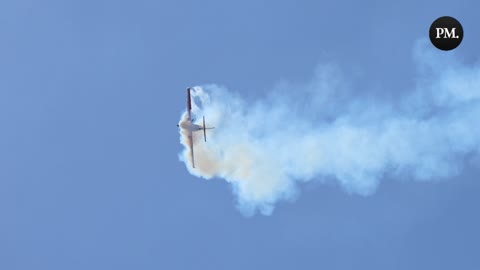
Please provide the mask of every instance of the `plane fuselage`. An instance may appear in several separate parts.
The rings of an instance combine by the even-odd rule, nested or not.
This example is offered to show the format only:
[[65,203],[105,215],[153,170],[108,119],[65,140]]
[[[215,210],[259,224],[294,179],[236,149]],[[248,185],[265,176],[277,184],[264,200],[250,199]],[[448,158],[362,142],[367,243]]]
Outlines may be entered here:
[[194,124],[190,121],[184,121],[180,123],[180,127],[183,129],[193,132],[194,131],[202,130],[203,129],[202,126]]

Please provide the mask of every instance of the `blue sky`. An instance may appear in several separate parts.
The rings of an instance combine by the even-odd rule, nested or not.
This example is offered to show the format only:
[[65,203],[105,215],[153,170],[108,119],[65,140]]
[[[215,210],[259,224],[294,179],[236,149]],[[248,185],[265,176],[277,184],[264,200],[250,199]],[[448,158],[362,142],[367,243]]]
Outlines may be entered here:
[[228,3],[224,1],[3,1],[0,5],[0,215],[0,269],[405,269],[479,269],[480,220],[477,213],[479,182],[479,157],[467,158],[460,174],[444,181],[420,182],[407,179],[383,179],[377,192],[367,197],[349,194],[335,185],[310,182],[301,186],[301,196],[293,202],[280,202],[271,216],[256,215],[247,219],[236,209],[231,187],[220,179],[206,181],[190,175],[177,157],[182,148],[176,125],[185,106],[185,86],[213,83],[227,86],[249,101],[265,97],[279,81],[304,82],[311,78],[316,67],[324,61],[333,62],[351,75],[359,96],[369,92],[380,96],[401,97],[404,90],[413,86],[416,76],[413,48],[418,39],[426,38],[431,22],[443,15],[453,16],[463,24],[465,35],[462,43],[455,51],[455,57],[467,64],[478,63],[479,38],[475,36],[480,5],[474,1],[399,1],[393,2],[359,1],[241,1]]

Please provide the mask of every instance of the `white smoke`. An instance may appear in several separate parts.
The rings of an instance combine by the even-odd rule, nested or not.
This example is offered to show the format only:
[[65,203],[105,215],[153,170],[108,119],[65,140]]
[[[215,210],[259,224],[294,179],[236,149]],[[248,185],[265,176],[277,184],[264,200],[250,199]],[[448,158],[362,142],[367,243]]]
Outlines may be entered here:
[[231,183],[238,200],[239,210],[248,215],[258,211],[267,215],[271,213],[277,201],[295,198],[298,182],[327,179],[336,179],[347,192],[368,195],[375,191],[380,180],[387,177],[423,180],[433,180],[449,178],[458,173],[469,154],[476,154],[480,149],[480,67],[461,64],[451,52],[444,52],[429,48],[424,42],[419,42],[414,51],[418,72],[415,88],[402,92],[399,99],[379,98],[350,86],[338,68],[332,65],[320,65],[310,82],[303,85],[283,83],[274,88],[269,95],[250,104],[237,94],[223,87],[212,85],[197,87],[192,91],[194,117],[200,120],[204,114],[208,125],[217,127],[207,133],[208,142],[204,143],[202,131],[194,134],[195,168],[191,168],[187,137],[181,131],[181,141],[185,148],[180,157],[192,174],[208,179],[215,177],[222,178]]

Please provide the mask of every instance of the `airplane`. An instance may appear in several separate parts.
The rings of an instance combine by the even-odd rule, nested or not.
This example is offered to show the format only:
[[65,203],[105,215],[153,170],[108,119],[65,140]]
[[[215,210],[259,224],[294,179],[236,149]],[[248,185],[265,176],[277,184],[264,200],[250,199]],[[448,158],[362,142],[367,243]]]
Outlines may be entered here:
[[188,115],[186,121],[182,121],[179,126],[177,123],[177,127],[179,127],[183,129],[188,131],[189,143],[190,150],[191,154],[192,163],[192,167],[195,168],[194,158],[193,143],[193,132],[203,130],[205,143],[206,141],[206,130],[209,129],[213,129],[216,127],[206,127],[205,122],[205,116],[203,116],[203,126],[198,125],[193,123],[195,121],[191,116],[191,108],[192,110],[191,101],[191,97],[190,93],[191,87],[187,88],[187,107]]

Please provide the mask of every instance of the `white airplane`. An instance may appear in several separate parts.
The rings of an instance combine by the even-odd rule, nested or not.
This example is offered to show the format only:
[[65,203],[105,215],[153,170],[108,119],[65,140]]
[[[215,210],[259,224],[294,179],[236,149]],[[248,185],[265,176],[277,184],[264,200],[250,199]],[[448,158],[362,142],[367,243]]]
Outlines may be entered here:
[[198,125],[193,123],[194,121],[191,116],[191,108],[192,110],[191,101],[191,97],[190,92],[191,88],[187,88],[187,107],[188,113],[187,120],[180,123],[180,125],[177,124],[177,126],[183,129],[188,131],[188,133],[190,148],[192,163],[192,167],[195,168],[194,158],[193,143],[193,132],[203,130],[205,143],[206,141],[206,130],[209,129],[214,129],[214,127],[206,127],[205,124],[205,116],[203,116],[203,126]]

